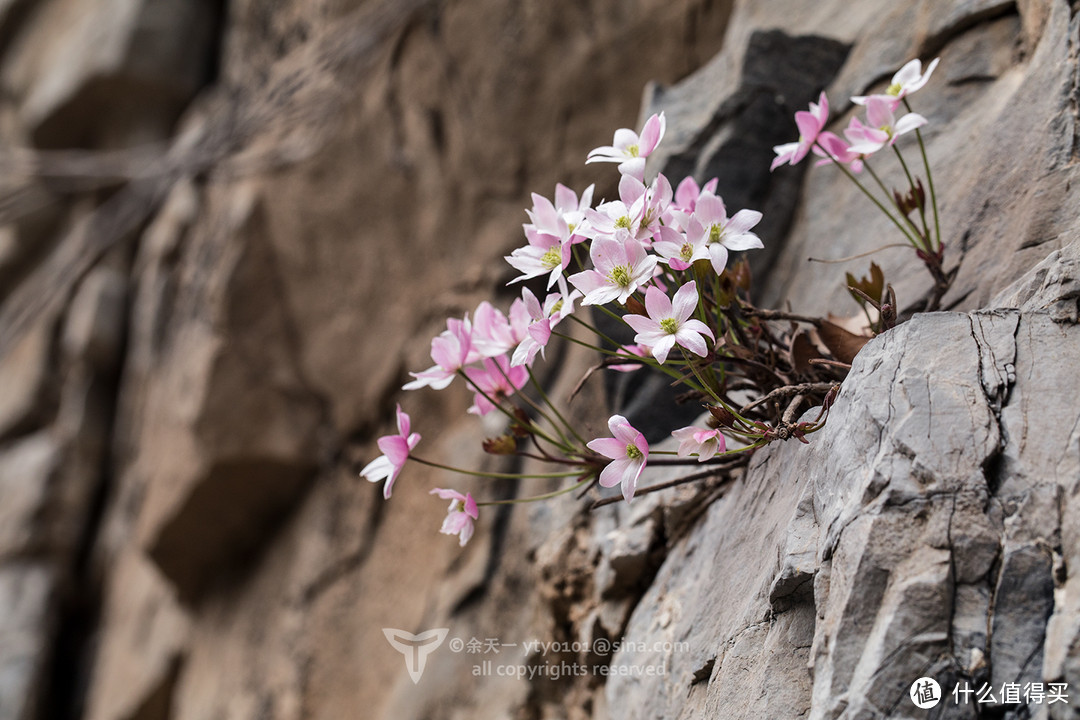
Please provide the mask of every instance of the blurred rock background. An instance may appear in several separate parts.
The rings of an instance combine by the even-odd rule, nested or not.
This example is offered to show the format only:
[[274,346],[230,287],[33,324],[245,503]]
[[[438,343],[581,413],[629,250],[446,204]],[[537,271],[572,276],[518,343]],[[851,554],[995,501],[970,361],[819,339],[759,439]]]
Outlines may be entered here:
[[[914,678],[1068,681],[1080,693],[1080,539],[1076,504],[1080,476],[1077,197],[1080,20],[1067,0],[731,1],[5,0],[0,8],[0,719],[806,717],[917,717],[905,697]],[[922,317],[866,347],[818,444],[770,449],[727,495],[708,483],[588,514],[574,501],[486,513],[466,550],[436,532],[446,508],[426,491],[456,481],[410,467],[389,502],[357,475],[402,402],[432,455],[479,467],[484,428],[464,416],[465,392],[400,394],[408,370],[427,368],[429,337],[487,297],[508,306],[512,271],[500,258],[518,245],[530,191],[551,196],[556,181],[614,196],[615,171],[582,163],[587,151],[656,109],[668,112],[669,133],[651,170],[719,180],[729,207],[763,209],[766,251],[754,260],[764,302],[851,313],[838,267],[807,264],[806,257],[841,257],[891,242],[890,228],[831,169],[768,171],[772,145],[793,139],[792,114],[826,88],[842,124],[848,95],[879,89],[908,58],[943,59],[915,108],[932,120],[926,132],[942,205],[947,267],[961,266],[944,315]],[[460,639],[688,641],[689,654],[629,650],[609,656],[522,657],[518,662],[665,663],[665,676],[523,680],[471,674],[477,657],[440,651],[414,686],[381,629],[447,627]],[[876,256],[905,303],[929,285],[902,249]],[[591,360],[566,350],[549,369],[563,397]],[[1067,707],[995,707],[996,717],[1073,717],[1080,695]],[[608,412],[596,387],[573,411],[600,434]],[[471,487],[503,497],[537,492],[534,487]],[[976,717],[971,706],[938,717]]]

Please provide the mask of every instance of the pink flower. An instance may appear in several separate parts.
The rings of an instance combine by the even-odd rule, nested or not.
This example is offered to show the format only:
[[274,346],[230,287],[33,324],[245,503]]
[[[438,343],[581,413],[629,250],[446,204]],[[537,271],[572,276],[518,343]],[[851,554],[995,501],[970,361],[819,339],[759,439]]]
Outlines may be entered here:
[[690,267],[694,261],[701,259],[707,260],[711,258],[707,242],[708,236],[701,224],[691,217],[689,223],[690,229],[685,233],[681,233],[670,227],[665,226],[660,228],[659,232],[660,240],[653,242],[653,250],[674,270],[681,271]]
[[697,199],[704,190],[715,194],[716,188],[718,184],[718,178],[713,178],[700,188],[692,176],[688,176],[680,182],[675,191],[674,198],[676,207],[686,213],[691,213],[694,211]]
[[863,170],[862,156],[850,150],[850,145],[833,133],[827,131],[821,133],[818,138],[818,145],[814,145],[813,152],[823,158],[814,165],[821,166],[836,162],[849,166],[852,172],[859,173]]
[[785,163],[795,165],[804,158],[824,127],[828,119],[829,109],[827,97],[823,91],[820,95],[818,104],[810,103],[808,111],[800,111],[796,113],[795,118],[800,134],[798,141],[773,147],[774,151],[777,155],[769,170],[773,170]]
[[488,302],[483,300],[473,313],[472,332],[472,348],[482,357],[495,357],[506,353],[518,345],[526,335],[530,320],[525,302],[519,298],[511,304],[508,317]]
[[[625,345],[620,348],[620,352],[624,353],[629,356],[634,356],[643,358],[652,353],[649,348],[638,344],[632,345]],[[609,365],[605,367],[610,370],[618,372],[632,372],[641,369],[644,365],[640,362],[630,362],[628,363]]]
[[385,499],[390,499],[394,482],[407,461],[409,454],[422,438],[418,433],[410,433],[411,423],[409,416],[397,405],[396,411],[399,434],[378,438],[377,445],[384,454],[367,464],[359,474],[371,482],[386,480],[383,491]]
[[711,262],[716,273],[722,273],[726,265],[729,250],[737,251],[762,248],[763,244],[759,237],[750,231],[762,218],[761,212],[744,209],[728,219],[723,201],[717,196],[704,191],[699,198],[692,218],[698,221],[707,234],[707,242]]
[[626,233],[621,233],[622,240],[618,239],[599,237],[591,243],[590,254],[595,269],[589,270],[570,276],[569,281],[586,296],[582,299],[582,305],[605,304],[617,299],[622,304],[640,286],[652,279],[657,263],[656,257],[647,254],[642,244]]
[[870,96],[867,100],[867,124],[863,125],[858,119],[853,117],[844,132],[845,136],[851,143],[849,151],[858,155],[867,156],[887,146],[893,145],[898,137],[923,125],[927,122],[926,118],[915,113],[909,113],[897,120],[894,115],[890,100],[882,96]]
[[523,288],[522,299],[527,312],[533,321],[528,327],[527,334],[516,348],[511,361],[511,366],[531,365],[538,351],[542,354],[550,338],[552,330],[562,319],[573,312],[573,304],[582,294],[576,290],[569,294],[559,293],[552,293],[547,296],[542,307],[533,293],[527,288]]
[[463,320],[447,319],[447,329],[431,341],[431,356],[436,365],[419,373],[409,373],[416,379],[403,386],[403,390],[413,390],[429,386],[435,389],[443,389],[451,383],[457,372],[465,365],[478,359],[479,355],[472,350],[472,328],[467,315]]
[[880,97],[889,101],[891,110],[895,111],[903,98],[925,86],[938,63],[940,58],[935,58],[927,67],[923,74],[921,63],[918,59],[914,59],[905,64],[893,77],[890,85],[883,95],[871,96],[857,96],[851,98],[852,102],[859,105],[866,105],[871,97]]
[[474,395],[474,404],[468,409],[469,413],[483,416],[495,409],[493,402],[498,402],[514,394],[528,382],[528,370],[524,367],[511,367],[509,358],[505,355],[494,358],[484,358],[482,368],[471,367],[465,369],[465,375],[478,390]]
[[696,454],[699,462],[703,462],[726,450],[726,439],[717,429],[705,430],[690,426],[673,431],[671,435],[681,442],[676,454],[680,457],[686,457],[692,454]]
[[641,181],[644,175],[645,160],[655,149],[665,133],[666,121],[664,113],[652,116],[647,120],[640,135],[627,128],[618,129],[614,135],[613,145],[596,148],[589,153],[586,162],[618,162],[620,173],[632,175]]
[[478,507],[471,493],[462,494],[450,489],[435,488],[428,494],[434,494],[445,500],[451,500],[447,516],[444,520],[440,532],[444,534],[459,536],[459,545],[464,547],[474,533],[474,521],[478,519]]
[[672,300],[662,291],[655,287],[648,288],[645,298],[645,306],[649,317],[628,314],[623,317],[624,321],[636,331],[635,342],[651,346],[653,355],[660,363],[664,363],[673,347],[677,344],[702,357],[708,353],[709,347],[704,338],[715,339],[711,329],[700,320],[690,318],[698,304],[698,295],[695,282],[691,281],[679,288]]
[[588,448],[611,460],[600,473],[599,482],[602,487],[612,487],[620,483],[624,499],[629,503],[635,493],[637,481],[647,461],[649,449],[643,434],[631,426],[624,416],[614,415],[607,422],[613,437],[595,439],[586,444]]
[[570,262],[570,252],[571,236],[568,231],[561,237],[539,231],[534,226],[525,225],[525,232],[529,245],[513,250],[510,256],[505,256],[505,260],[522,274],[510,282],[516,282],[549,273],[547,287],[554,285]]

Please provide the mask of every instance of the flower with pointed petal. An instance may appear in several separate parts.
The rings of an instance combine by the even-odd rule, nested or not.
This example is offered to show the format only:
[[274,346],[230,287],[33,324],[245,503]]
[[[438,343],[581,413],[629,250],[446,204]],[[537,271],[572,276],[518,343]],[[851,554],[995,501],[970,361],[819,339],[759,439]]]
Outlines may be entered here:
[[475,352],[472,346],[472,330],[468,315],[462,320],[452,318],[447,320],[447,329],[431,341],[431,356],[436,364],[427,370],[417,373],[409,373],[416,379],[403,386],[403,390],[413,390],[425,387],[436,389],[442,389],[450,385],[458,370],[479,358],[479,354]]
[[569,264],[571,257],[569,247],[571,243],[571,235],[567,232],[563,238],[542,232],[533,227],[526,225],[525,232],[529,245],[513,250],[510,256],[504,256],[505,260],[522,274],[510,281],[512,283],[549,273],[547,288],[552,287]]
[[818,144],[814,146],[813,152],[824,159],[815,162],[815,166],[822,166],[837,162],[848,166],[853,173],[861,173],[863,166],[862,155],[852,152],[849,144],[833,133],[827,131],[819,134]]
[[589,252],[595,268],[570,276],[569,281],[586,296],[582,299],[582,305],[605,304],[614,300],[623,303],[637,288],[651,279],[656,269],[657,258],[647,254],[642,244],[624,232],[622,240],[599,237],[593,241]]
[[889,100],[880,96],[872,96],[867,99],[867,124],[862,124],[858,119],[853,117],[844,132],[845,136],[851,143],[849,151],[858,155],[867,156],[887,146],[893,145],[899,136],[916,129],[927,123],[927,119],[916,113],[908,113],[896,120]]
[[508,317],[487,301],[482,301],[473,313],[472,328],[472,342],[474,350],[482,357],[495,357],[506,353],[516,347],[527,334],[527,330],[531,321],[523,299],[517,298],[511,305]]
[[406,462],[410,453],[422,438],[418,433],[411,433],[411,420],[398,404],[396,409],[398,434],[381,437],[377,442],[379,448],[384,454],[369,463],[361,470],[360,475],[372,482],[386,481],[383,489],[384,499],[390,499],[393,485]]
[[645,160],[655,149],[665,133],[666,123],[664,113],[652,115],[645,123],[640,136],[632,130],[625,128],[618,129],[614,135],[613,145],[599,147],[589,152],[586,162],[618,162],[620,173],[632,175],[641,181],[644,175]]
[[726,450],[726,438],[717,429],[703,429],[690,426],[673,431],[672,436],[681,442],[677,451],[678,457],[687,457],[696,453],[699,462],[703,462]]
[[451,500],[447,516],[444,520],[440,532],[444,534],[459,536],[459,545],[464,547],[474,533],[474,521],[478,519],[478,507],[471,493],[462,494],[452,489],[435,488],[428,494],[434,494],[445,500]]
[[524,365],[531,366],[537,352],[543,353],[551,335],[552,329],[565,317],[573,312],[574,302],[581,297],[581,293],[576,290],[571,293],[552,293],[547,296],[542,307],[532,292],[523,287],[522,296],[524,305],[533,322],[528,326],[527,333],[514,352],[511,362],[512,367]]
[[682,271],[690,267],[694,261],[701,259],[710,260],[710,254],[707,241],[708,235],[698,221],[691,217],[689,223],[689,228],[685,233],[681,233],[670,227],[666,226],[661,227],[659,231],[659,240],[653,242],[653,249],[661,258],[660,262],[668,264],[673,270]]
[[609,429],[613,437],[595,439],[586,444],[588,448],[611,460],[600,473],[599,482],[602,487],[611,487],[620,484],[624,499],[629,503],[632,499],[635,492],[638,479],[648,459],[649,447],[643,434],[632,426],[624,416],[614,415],[608,421]]
[[703,192],[698,200],[693,218],[698,221],[708,234],[707,243],[713,268],[717,274],[722,273],[726,265],[729,250],[738,251],[763,248],[763,244],[759,237],[750,231],[763,217],[760,212],[746,209],[738,211],[732,218],[727,218],[725,205],[718,196]]
[[698,295],[695,282],[691,281],[680,288],[670,300],[665,293],[655,286],[648,288],[645,298],[646,316],[628,314],[623,317],[624,321],[636,331],[635,342],[650,346],[654,357],[661,363],[665,362],[670,351],[677,344],[702,357],[708,354],[709,347],[704,338],[715,339],[711,329],[700,320],[690,318],[698,304]]
[[787,163],[794,165],[801,161],[809,151],[827,122],[829,113],[829,107],[826,94],[822,91],[819,98],[819,103],[810,103],[808,111],[800,111],[796,113],[795,118],[800,134],[798,141],[777,146],[773,148],[777,156],[771,164],[770,170],[774,170],[781,165]]
[[890,102],[890,109],[895,110],[903,98],[926,85],[939,62],[940,58],[936,58],[927,65],[926,72],[922,72],[921,60],[914,59],[905,64],[893,77],[891,83],[884,94],[867,96],[856,96],[851,98],[852,102],[859,105],[866,105],[871,97],[880,97]]

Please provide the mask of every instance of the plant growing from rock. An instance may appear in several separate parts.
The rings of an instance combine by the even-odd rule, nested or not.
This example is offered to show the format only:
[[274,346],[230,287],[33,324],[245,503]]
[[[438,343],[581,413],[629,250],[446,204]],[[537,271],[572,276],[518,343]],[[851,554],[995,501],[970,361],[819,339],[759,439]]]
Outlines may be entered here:
[[[468,542],[482,506],[542,500],[592,487],[618,487],[627,503],[639,494],[710,476],[735,473],[757,448],[778,440],[800,440],[820,430],[855,354],[872,335],[892,327],[897,320],[895,295],[876,264],[865,279],[847,275],[847,285],[864,310],[870,334],[860,333],[831,320],[760,308],[752,303],[749,263],[732,255],[764,246],[753,230],[763,216],[750,208],[729,213],[712,180],[701,186],[687,177],[675,189],[662,173],[646,185],[645,161],[663,139],[666,127],[663,113],[650,117],[639,134],[627,128],[616,131],[612,144],[591,151],[586,161],[619,163],[618,198],[593,205],[594,185],[580,194],[557,184],[553,200],[534,193],[524,229],[526,243],[505,258],[520,274],[511,284],[543,277],[546,294],[542,300],[526,285],[506,313],[485,301],[465,317],[447,319],[446,329],[431,341],[432,368],[414,374],[404,390],[442,389],[460,380],[475,394],[470,414],[502,413],[506,432],[483,443],[485,452],[531,459],[546,465],[545,472],[497,473],[450,467],[414,454],[421,437],[410,431],[409,417],[397,407],[398,433],[378,440],[383,453],[360,472],[373,483],[383,480],[386,499],[407,461],[473,476],[494,479],[563,479],[564,487],[533,497],[482,501],[452,489],[436,488],[430,492],[452,502],[441,531]],[[841,137],[826,130],[830,108],[825,95],[795,116],[800,139],[777,147],[772,169],[817,155],[819,165],[835,165],[891,220],[935,280],[923,308],[936,309],[953,276],[945,272],[936,197],[920,128],[927,120],[911,111],[907,97],[927,83],[938,61],[923,70],[917,59],[899,70],[885,94],[851,98],[865,109],[865,119],[853,117]],[[706,425],[673,429],[677,451],[651,449],[643,434],[620,414],[608,420],[609,437],[588,438],[564,416],[532,371],[553,336],[592,348],[602,358],[581,382],[597,371],[621,372],[648,371],[667,374],[680,402],[701,404],[708,412]],[[697,465],[698,470],[676,481],[637,488],[646,465]],[[872,166],[881,152],[893,151],[909,186],[889,192]],[[927,186],[911,172],[897,141],[912,131],[918,143]],[[633,344],[619,343],[598,326],[601,315],[634,331]],[[567,322],[583,327],[591,341],[564,332]],[[800,419],[799,412],[821,407],[812,419]],[[859,179],[870,176],[873,189]]]

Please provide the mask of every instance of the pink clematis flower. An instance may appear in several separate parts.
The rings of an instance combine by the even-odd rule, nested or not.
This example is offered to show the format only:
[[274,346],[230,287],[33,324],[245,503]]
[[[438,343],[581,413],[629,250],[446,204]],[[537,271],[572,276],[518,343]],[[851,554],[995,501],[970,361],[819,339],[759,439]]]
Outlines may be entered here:
[[625,128],[616,130],[612,146],[601,146],[589,152],[586,162],[618,162],[620,173],[631,175],[639,180],[643,180],[644,174],[645,160],[655,149],[661,140],[666,130],[666,121],[664,113],[649,118],[644,125],[640,136],[632,130]]
[[677,451],[678,457],[686,457],[696,453],[699,462],[703,462],[726,450],[726,438],[716,429],[703,429],[690,426],[673,431],[672,436],[681,442]]
[[462,321],[452,318],[447,320],[447,329],[431,341],[431,356],[436,365],[419,373],[409,373],[416,379],[403,386],[403,390],[413,390],[425,387],[436,389],[442,389],[450,385],[457,372],[465,365],[479,358],[472,346],[472,327],[467,315]]
[[707,191],[715,194],[718,183],[718,178],[713,178],[700,188],[692,176],[688,176],[680,182],[675,191],[674,196],[675,206],[680,210],[687,213],[692,213],[695,208],[697,200],[703,191]]
[[647,254],[643,245],[628,234],[622,232],[621,239],[599,237],[591,244],[590,253],[594,268],[569,276],[570,282],[584,294],[582,305],[605,304],[617,299],[622,304],[639,287],[651,279],[656,269],[657,258]]
[[665,362],[671,350],[677,344],[702,357],[708,354],[709,347],[704,338],[715,339],[711,329],[700,320],[690,318],[697,306],[698,296],[695,282],[691,281],[680,288],[670,300],[664,292],[655,287],[648,288],[645,298],[645,306],[649,317],[629,314],[623,317],[624,321],[636,331],[635,342],[652,347],[652,355],[661,363]]
[[386,481],[383,489],[384,499],[390,499],[394,482],[404,466],[412,449],[416,447],[422,437],[417,433],[410,433],[411,423],[409,416],[398,405],[396,409],[399,434],[378,438],[377,445],[384,454],[367,464],[359,474],[371,482]]
[[620,483],[624,499],[629,503],[633,497],[638,479],[648,459],[649,447],[642,433],[629,424],[625,417],[615,414],[607,422],[613,437],[595,439],[586,444],[588,448],[611,460],[600,473],[599,482],[602,487],[612,487]]
[[459,536],[459,545],[464,547],[474,533],[474,521],[478,519],[478,507],[471,493],[462,494],[452,489],[435,488],[428,494],[434,494],[445,500],[451,500],[447,516],[444,520],[440,532],[444,534]]
[[821,147],[815,146],[812,151],[823,159],[816,162],[814,166],[822,166],[837,162],[848,166],[853,173],[860,174],[864,167],[862,156],[851,151],[849,144],[833,133],[827,131],[819,134],[818,143]]
[[774,170],[781,165],[787,163],[794,165],[801,161],[809,151],[827,122],[829,113],[829,107],[827,97],[823,90],[820,95],[819,103],[810,103],[808,111],[800,111],[796,113],[795,118],[800,134],[798,141],[777,146],[773,148],[777,156],[771,164],[770,170]]
[[513,250],[510,256],[504,256],[505,260],[522,274],[510,282],[517,282],[548,273],[547,287],[551,289],[570,262],[571,256],[569,248],[572,236],[567,230],[562,237],[542,232],[529,225],[525,225],[525,232],[529,245]]
[[523,288],[522,295],[524,306],[532,321],[528,327],[527,333],[515,350],[511,360],[511,367],[522,366],[531,366],[538,351],[542,354],[551,337],[552,329],[566,316],[572,314],[574,302],[581,297],[581,293],[575,290],[571,293],[551,293],[545,299],[543,306],[528,288]]
[[472,328],[472,339],[473,349],[482,357],[496,357],[508,352],[518,345],[527,334],[527,330],[531,321],[524,300],[518,297],[511,305],[508,317],[487,301],[482,301],[473,313]]
[[[637,344],[631,345],[624,345],[619,349],[621,353],[631,356],[643,358],[651,354],[651,348]],[[625,373],[636,371],[645,366],[642,362],[630,362],[610,365],[606,365],[606,369]]]
[[466,377],[478,390],[474,394],[474,404],[466,411],[483,417],[497,407],[492,401],[497,402],[513,395],[528,382],[528,370],[524,367],[511,367],[509,358],[505,355],[494,358],[485,358],[482,363],[483,368],[469,367],[464,370]]
[[850,144],[849,151],[858,155],[867,156],[885,147],[893,145],[899,136],[916,129],[927,123],[927,119],[916,113],[908,113],[896,120],[889,100],[881,96],[872,96],[867,99],[867,124],[862,124],[858,119],[853,117],[844,133]]
[[852,102],[859,105],[867,105],[870,97],[880,97],[890,102],[890,109],[895,111],[902,99],[926,85],[939,62],[940,58],[936,58],[928,64],[925,72],[922,71],[921,61],[914,59],[905,64],[893,77],[891,83],[884,94],[867,96],[856,96],[851,98]]
[[746,209],[738,211],[732,218],[727,218],[725,205],[718,196],[703,192],[698,200],[693,219],[698,221],[707,233],[707,243],[710,257],[714,270],[718,274],[722,273],[726,265],[729,250],[738,251],[763,248],[763,244],[759,237],[750,231],[763,217],[760,212]]

